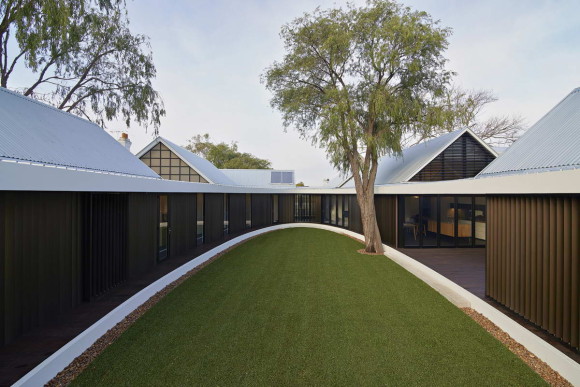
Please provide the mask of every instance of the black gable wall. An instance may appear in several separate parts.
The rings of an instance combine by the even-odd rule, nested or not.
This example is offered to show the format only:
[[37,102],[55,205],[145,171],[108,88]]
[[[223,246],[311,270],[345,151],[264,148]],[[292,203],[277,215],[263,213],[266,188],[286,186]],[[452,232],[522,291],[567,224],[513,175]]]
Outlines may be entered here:
[[460,179],[473,177],[476,175],[495,159],[495,156],[491,153],[469,134],[465,133],[454,142],[420,171],[409,180],[412,181],[435,181]]

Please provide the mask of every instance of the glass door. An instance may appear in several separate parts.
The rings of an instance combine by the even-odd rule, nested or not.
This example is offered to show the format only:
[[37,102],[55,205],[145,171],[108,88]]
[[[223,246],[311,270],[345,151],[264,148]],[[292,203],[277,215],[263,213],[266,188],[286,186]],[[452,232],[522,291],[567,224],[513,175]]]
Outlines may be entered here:
[[158,197],[159,215],[159,228],[158,251],[158,259],[162,260],[168,257],[169,242],[169,230],[168,207],[168,199],[167,195],[161,195]]

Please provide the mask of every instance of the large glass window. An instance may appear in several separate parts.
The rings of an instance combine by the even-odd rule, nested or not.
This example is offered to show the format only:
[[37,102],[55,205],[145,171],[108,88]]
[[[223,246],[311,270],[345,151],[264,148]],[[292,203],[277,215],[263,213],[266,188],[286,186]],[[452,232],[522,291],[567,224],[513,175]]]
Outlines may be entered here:
[[329,195],[323,195],[322,198],[322,223],[328,224],[330,221],[330,199]]
[[474,228],[475,246],[485,246],[486,242],[486,197],[475,197],[474,216]]
[[330,195],[330,222],[332,225],[336,225],[337,216],[336,211],[336,195]]
[[440,246],[444,247],[445,246],[449,247],[455,245],[455,218],[456,214],[455,197],[441,197],[440,200],[441,217],[440,224]]
[[407,196],[402,198],[400,211],[401,215],[399,230],[401,244],[405,247],[468,247],[485,246],[486,240],[486,206],[485,197],[461,196]]
[[158,259],[161,260],[165,259],[168,255],[169,231],[168,206],[168,199],[167,195],[161,195],[158,197],[159,213],[159,234]]
[[337,198],[337,225],[339,226],[343,226],[343,195],[338,195]]
[[197,227],[197,245],[200,245],[204,243],[204,194],[198,192],[197,197],[197,223],[196,221]]
[[461,196],[457,198],[457,245],[463,247],[472,245],[472,229],[473,225],[472,216],[473,216],[472,209],[472,203],[473,197],[468,197]]
[[422,246],[427,247],[433,247],[437,246],[438,228],[438,212],[437,197],[433,196],[423,196],[420,201],[421,205],[420,232],[422,240]]
[[406,196],[404,199],[404,219],[403,223],[404,243],[405,246],[420,246],[421,228],[419,205],[419,196]]

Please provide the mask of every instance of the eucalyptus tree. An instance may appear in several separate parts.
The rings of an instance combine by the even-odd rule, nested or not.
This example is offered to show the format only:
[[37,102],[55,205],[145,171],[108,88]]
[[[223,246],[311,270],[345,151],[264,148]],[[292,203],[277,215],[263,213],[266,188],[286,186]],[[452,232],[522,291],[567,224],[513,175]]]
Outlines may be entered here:
[[[122,118],[128,127],[132,121],[146,127],[152,124],[156,133],[161,119],[165,112],[161,98],[152,85],[156,73],[148,37],[133,33],[128,28],[129,23],[124,0],[0,0],[0,86],[18,90],[25,95],[50,103],[59,109],[73,113],[94,121],[103,127],[110,121]],[[27,85],[13,83],[14,75],[19,71],[26,74],[18,79],[31,79]]]
[[281,36],[284,42],[286,53],[283,59],[267,68],[261,79],[273,94],[271,105],[282,113],[285,128],[295,127],[302,137],[325,149],[330,162],[339,170],[353,175],[366,243],[365,251],[381,253],[383,249],[374,207],[374,188],[379,158],[384,155],[400,155],[404,138],[409,134],[424,136],[449,118],[442,101],[452,73],[445,68],[446,60],[442,54],[447,47],[450,29],[442,27],[425,12],[416,11],[394,2],[376,0],[362,7],[352,6],[325,10],[317,9],[312,13],[307,13],[282,27]]

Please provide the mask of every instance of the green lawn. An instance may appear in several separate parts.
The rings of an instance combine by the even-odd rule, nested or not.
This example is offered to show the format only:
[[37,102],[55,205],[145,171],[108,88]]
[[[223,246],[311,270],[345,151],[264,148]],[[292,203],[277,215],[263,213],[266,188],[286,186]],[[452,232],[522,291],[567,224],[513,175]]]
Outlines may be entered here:
[[331,232],[312,229],[289,229],[268,233],[243,244],[209,265],[173,291],[141,318],[97,359],[74,383],[80,385],[205,385],[209,386],[240,385],[455,385],[526,385],[544,385],[543,381],[520,360],[466,315],[425,284],[385,257],[361,255],[355,251],[361,247],[356,241]]

